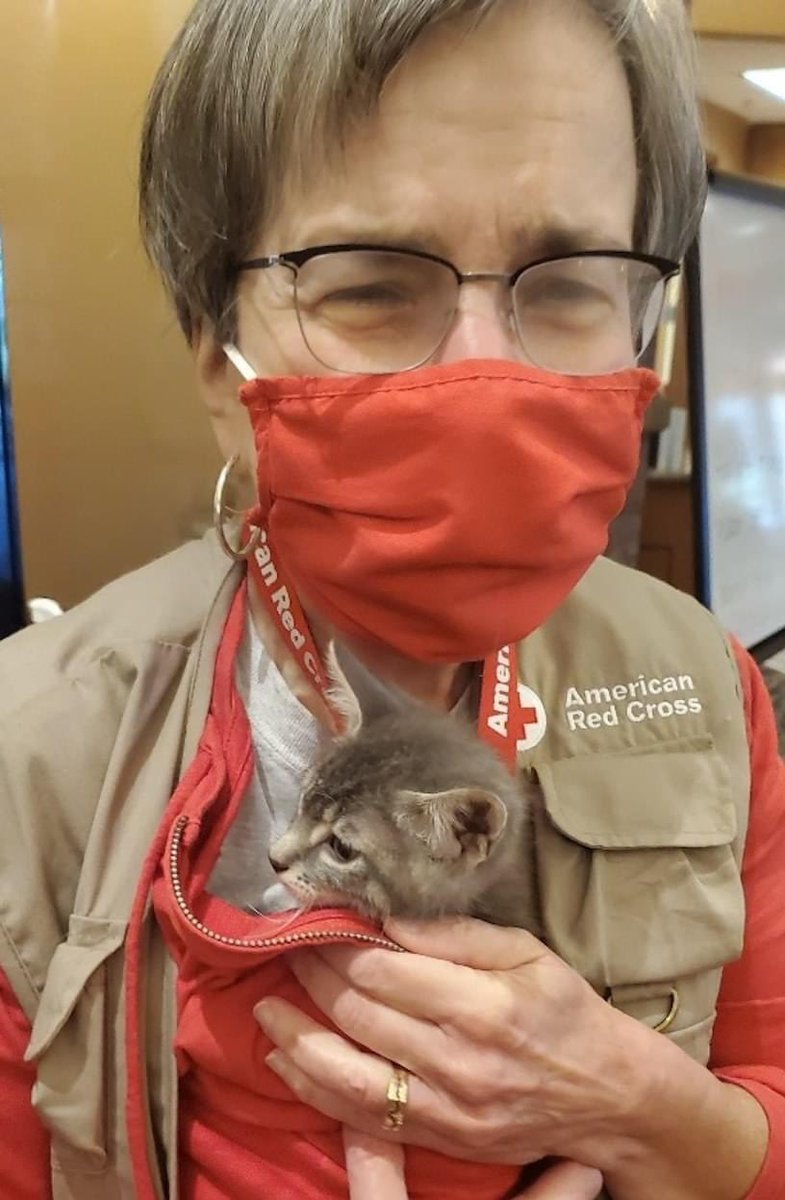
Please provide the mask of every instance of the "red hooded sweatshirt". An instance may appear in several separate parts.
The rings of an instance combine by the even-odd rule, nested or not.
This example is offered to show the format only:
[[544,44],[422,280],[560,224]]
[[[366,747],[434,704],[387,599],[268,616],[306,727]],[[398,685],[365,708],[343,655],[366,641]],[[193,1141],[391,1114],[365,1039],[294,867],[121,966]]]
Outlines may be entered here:
[[[236,816],[255,765],[249,721],[234,682],[234,662],[245,624],[245,592],[242,588],[230,614],[217,663],[211,709],[195,759],[173,797],[150,854],[138,894],[129,942],[129,1123],[139,1200],[151,1200],[153,1193],[147,1162],[146,1105],[141,1061],[142,919],[151,889],[156,916],[179,969],[177,1053],[182,1114],[179,1151],[182,1191],[187,1200],[257,1200],[261,1196],[282,1200],[347,1200],[348,1186],[340,1124],[302,1103],[264,1062],[273,1045],[253,1018],[253,1007],[266,995],[284,997],[324,1024],[329,1024],[294,978],[287,964],[287,951],[306,945],[355,942],[395,947],[372,925],[353,912],[323,909],[297,916],[260,917],[240,911],[206,891],[226,833]],[[411,1200],[502,1200],[519,1179],[519,1168],[464,1162],[418,1148],[406,1149],[407,1186]]]

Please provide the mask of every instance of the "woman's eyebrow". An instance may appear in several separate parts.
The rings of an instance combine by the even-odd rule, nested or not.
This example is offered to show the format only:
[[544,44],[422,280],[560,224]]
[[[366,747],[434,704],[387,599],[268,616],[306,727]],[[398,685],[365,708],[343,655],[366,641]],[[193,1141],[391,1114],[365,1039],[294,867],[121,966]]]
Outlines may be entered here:
[[515,240],[519,262],[595,250],[610,250],[627,251],[631,249],[631,241],[609,233],[599,226],[589,225],[574,226],[561,222],[551,222],[521,230]]
[[365,220],[349,221],[345,218],[338,220],[327,220],[322,223],[304,226],[297,247],[286,247],[286,249],[335,244],[367,244],[382,247],[393,246],[398,248],[448,257],[447,248],[442,236],[434,229],[401,224],[397,222],[370,222]]
[[[297,245],[283,247],[284,251],[314,246],[357,243],[433,254],[451,260],[455,258],[455,248],[450,248],[438,230],[420,226],[403,225],[398,222],[368,222],[361,219],[350,223],[345,218],[304,227]],[[609,234],[597,226],[572,226],[563,222],[539,222],[531,226],[522,226],[504,240],[510,247],[509,259],[512,267],[537,259],[570,254],[585,250],[630,250],[630,240]]]

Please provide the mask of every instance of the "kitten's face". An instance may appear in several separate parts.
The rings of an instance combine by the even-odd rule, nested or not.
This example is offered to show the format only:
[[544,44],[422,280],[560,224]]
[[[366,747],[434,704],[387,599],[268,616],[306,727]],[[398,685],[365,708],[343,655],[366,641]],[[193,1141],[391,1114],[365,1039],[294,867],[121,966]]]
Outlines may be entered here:
[[324,794],[318,779],[301,800],[298,815],[287,833],[271,847],[270,858],[281,882],[306,906],[349,905],[378,920],[391,914],[423,916],[468,909],[474,893],[473,878],[505,827],[506,808],[495,794],[467,787],[434,794],[397,790],[388,794],[376,789],[337,798]]

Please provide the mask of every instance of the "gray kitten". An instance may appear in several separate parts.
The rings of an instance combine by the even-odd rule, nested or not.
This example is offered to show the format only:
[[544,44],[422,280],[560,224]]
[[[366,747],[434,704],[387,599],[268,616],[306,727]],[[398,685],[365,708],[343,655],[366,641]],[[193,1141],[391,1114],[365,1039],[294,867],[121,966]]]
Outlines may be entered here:
[[390,915],[426,918],[460,913],[538,933],[531,813],[533,787],[512,776],[502,762],[465,721],[419,708],[374,718],[339,741],[307,781],[293,825],[270,849],[270,859],[280,881],[265,893],[260,909],[265,912],[300,906],[350,905],[376,921]]

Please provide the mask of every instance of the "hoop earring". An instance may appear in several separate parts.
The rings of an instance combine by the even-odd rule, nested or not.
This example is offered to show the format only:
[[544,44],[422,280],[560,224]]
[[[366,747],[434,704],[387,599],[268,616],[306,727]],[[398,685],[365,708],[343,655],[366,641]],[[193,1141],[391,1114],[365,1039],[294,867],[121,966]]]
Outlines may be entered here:
[[227,538],[224,527],[226,514],[240,515],[237,511],[229,508],[225,503],[225,493],[231,476],[239,461],[239,455],[235,455],[224,466],[218,478],[214,494],[213,507],[213,524],[222,550],[233,562],[243,562],[251,555],[258,545],[260,538],[260,529],[254,529],[246,545],[237,549],[232,546]]

